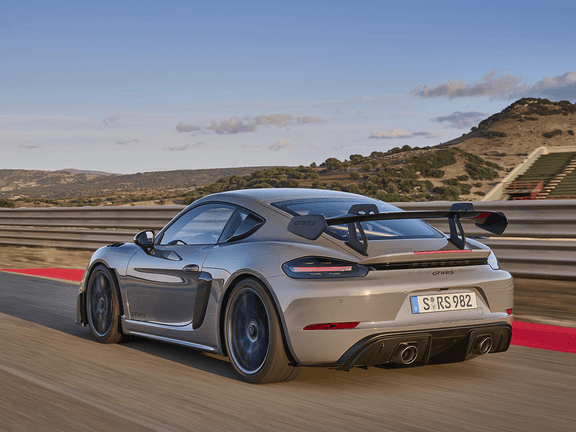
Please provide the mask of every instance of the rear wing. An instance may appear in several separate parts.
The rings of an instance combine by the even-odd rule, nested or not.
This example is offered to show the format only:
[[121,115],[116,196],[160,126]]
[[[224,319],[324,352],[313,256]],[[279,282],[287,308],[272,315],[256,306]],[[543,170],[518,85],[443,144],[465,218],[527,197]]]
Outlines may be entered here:
[[507,226],[507,219],[503,213],[488,211],[476,211],[472,203],[455,203],[446,211],[407,211],[379,213],[376,204],[361,204],[353,205],[346,215],[328,218],[321,215],[299,215],[292,217],[287,230],[306,239],[315,240],[325,231],[328,226],[348,224],[348,238],[347,245],[361,254],[366,255],[368,244],[366,235],[360,223],[364,221],[416,219],[448,218],[450,233],[449,241],[460,249],[464,249],[466,238],[460,222],[460,218],[475,219],[476,226],[494,234],[502,234]]

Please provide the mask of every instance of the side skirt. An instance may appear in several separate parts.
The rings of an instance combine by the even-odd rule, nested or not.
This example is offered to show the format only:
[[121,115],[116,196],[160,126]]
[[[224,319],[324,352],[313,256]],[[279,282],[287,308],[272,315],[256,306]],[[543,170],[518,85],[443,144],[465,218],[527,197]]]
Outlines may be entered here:
[[216,348],[205,345],[187,341],[173,337],[163,336],[157,333],[170,334],[185,333],[194,331],[191,324],[175,328],[173,327],[159,324],[147,323],[126,319],[122,319],[123,334],[136,336],[174,344],[188,347],[204,351],[218,353]]

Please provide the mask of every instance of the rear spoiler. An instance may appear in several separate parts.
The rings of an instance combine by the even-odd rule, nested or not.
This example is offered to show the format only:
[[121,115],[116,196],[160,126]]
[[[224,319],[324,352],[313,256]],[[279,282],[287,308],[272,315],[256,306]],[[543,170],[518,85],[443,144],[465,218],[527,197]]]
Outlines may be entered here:
[[464,249],[466,238],[459,219],[468,218],[475,219],[476,226],[494,234],[502,234],[507,226],[507,219],[502,212],[482,211],[476,211],[472,203],[454,203],[448,211],[406,211],[380,213],[375,204],[361,204],[353,205],[346,215],[333,217],[327,219],[322,215],[298,215],[293,217],[288,226],[288,231],[310,240],[315,240],[325,231],[328,226],[348,224],[348,238],[347,245],[358,252],[366,256],[368,242],[360,222],[366,221],[385,220],[448,218],[450,233],[449,241],[460,249]]

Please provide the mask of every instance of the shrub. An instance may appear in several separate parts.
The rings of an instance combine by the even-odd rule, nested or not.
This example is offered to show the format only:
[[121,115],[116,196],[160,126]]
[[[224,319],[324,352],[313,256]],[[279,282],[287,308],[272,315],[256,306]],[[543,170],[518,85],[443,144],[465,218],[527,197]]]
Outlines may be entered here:
[[351,183],[348,187],[348,192],[358,194],[360,194],[360,190],[357,184],[353,183]]
[[464,174],[465,175],[460,175],[462,176],[457,177],[458,181],[468,181],[469,179],[469,177],[468,176]]
[[342,167],[342,162],[340,161],[336,158],[328,158],[324,163],[324,164],[328,169],[333,170],[338,169]]
[[489,161],[485,161],[485,165],[491,168],[492,168],[500,170],[504,170],[505,169],[496,163]]
[[368,163],[364,163],[363,165],[362,163],[361,169],[364,171],[370,171],[372,169],[372,165]]
[[491,139],[496,138],[500,138],[507,137],[507,134],[504,132],[495,131],[491,131],[482,130],[479,134],[480,137]]
[[361,176],[360,175],[357,171],[354,171],[350,173],[350,176],[351,178],[356,180],[357,179]]
[[14,202],[11,200],[4,199],[0,199],[0,207],[10,208],[14,208],[15,206]]
[[568,132],[567,130],[568,134],[574,136],[575,134],[574,130],[568,130]]
[[561,135],[562,133],[562,131],[558,129],[553,131],[544,133],[542,135],[547,138],[551,138],[557,135]]
[[351,154],[349,158],[352,164],[358,164],[364,161],[365,157],[359,154]]

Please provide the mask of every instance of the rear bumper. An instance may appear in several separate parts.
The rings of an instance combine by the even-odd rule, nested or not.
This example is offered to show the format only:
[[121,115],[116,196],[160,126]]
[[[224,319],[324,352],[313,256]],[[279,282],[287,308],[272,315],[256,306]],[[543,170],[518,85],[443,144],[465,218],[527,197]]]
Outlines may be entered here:
[[[383,333],[369,336],[359,341],[344,353],[337,363],[322,365],[339,369],[348,370],[354,367],[381,366],[408,366],[401,361],[400,351],[407,347],[413,347],[414,356],[409,366],[422,366],[428,364],[435,364],[460,362],[481,354],[504,352],[509,348],[512,334],[511,324],[506,323],[480,325],[411,332],[391,333]],[[483,347],[483,352],[479,351],[482,342],[487,343]]]

